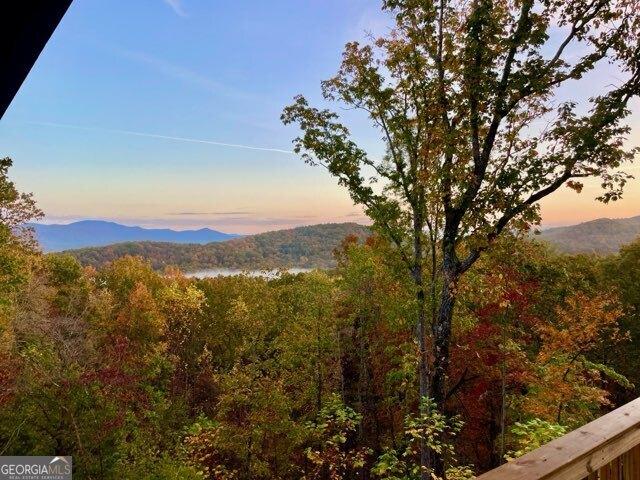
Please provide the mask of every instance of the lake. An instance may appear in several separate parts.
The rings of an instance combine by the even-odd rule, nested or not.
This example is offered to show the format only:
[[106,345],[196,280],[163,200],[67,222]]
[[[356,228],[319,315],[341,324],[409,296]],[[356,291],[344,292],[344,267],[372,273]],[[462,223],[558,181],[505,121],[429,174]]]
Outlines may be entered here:
[[206,269],[193,272],[185,273],[185,276],[189,278],[199,278],[199,279],[223,276],[246,275],[252,277],[262,277],[271,279],[276,278],[284,272],[295,274],[308,272],[314,270],[309,268],[272,269],[266,270],[233,269],[225,268],[213,268],[211,269]]

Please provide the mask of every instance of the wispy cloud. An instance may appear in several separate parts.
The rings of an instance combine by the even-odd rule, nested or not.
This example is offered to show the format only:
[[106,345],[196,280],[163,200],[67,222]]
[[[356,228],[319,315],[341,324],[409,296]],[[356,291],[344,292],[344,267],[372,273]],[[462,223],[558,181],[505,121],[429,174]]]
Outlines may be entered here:
[[246,99],[250,97],[249,95],[232,87],[227,86],[193,70],[167,61],[144,52],[116,47],[112,47],[111,50],[125,58],[145,65],[160,73],[165,76],[177,79],[205,90],[211,93]]
[[[243,101],[258,102],[280,111],[282,104],[278,101],[274,101],[271,97],[257,94],[240,89],[233,85],[224,83],[193,69],[139,50],[134,50],[111,44],[100,44],[101,48],[110,52],[110,53],[145,66],[166,77],[175,79],[219,97],[228,98]],[[246,112],[239,118],[246,118]]]
[[390,12],[382,12],[376,7],[369,8],[364,10],[357,22],[354,26],[349,28],[347,32],[347,36],[350,40],[355,39],[363,41],[369,40],[373,37],[380,37],[388,34],[394,24],[393,17]]
[[239,230],[244,232],[251,231],[263,231],[271,229],[276,226],[281,227],[293,227],[305,225],[316,224],[320,222],[331,221],[340,222],[340,218],[329,218],[313,215],[285,215],[281,216],[267,215],[258,215],[258,213],[249,215],[231,215],[214,218],[206,215],[202,216],[171,216],[171,218],[149,218],[137,220],[140,225],[147,225],[154,224],[160,226],[178,226],[192,228],[198,228],[204,226],[209,226],[212,228],[219,228],[231,231]]
[[187,17],[187,15],[184,9],[182,4],[182,0],[164,0],[164,3],[171,7],[176,14],[182,17]]
[[[296,215],[292,216],[262,216],[258,217],[236,216],[230,216],[217,219],[214,221],[205,218],[201,219],[182,219],[184,224],[190,225],[195,223],[202,224],[213,224],[215,228],[219,228],[234,230],[246,231],[264,231],[278,227],[287,227],[291,228],[299,226],[314,224],[324,220],[320,217],[312,215]],[[175,223],[183,223],[179,221]]]
[[267,147],[222,142],[205,139],[201,139],[163,135],[143,132],[113,129],[66,124],[51,122],[28,122],[32,124],[51,127],[72,129],[90,131],[112,133],[167,140],[191,143],[205,144],[232,148],[236,148],[259,151],[264,151],[293,155],[295,153],[289,150]]
[[186,212],[173,212],[167,213],[167,215],[176,216],[189,216],[206,215],[219,216],[240,215],[254,215],[256,212],[238,211],[222,211],[200,212],[196,211],[192,212],[188,211]]

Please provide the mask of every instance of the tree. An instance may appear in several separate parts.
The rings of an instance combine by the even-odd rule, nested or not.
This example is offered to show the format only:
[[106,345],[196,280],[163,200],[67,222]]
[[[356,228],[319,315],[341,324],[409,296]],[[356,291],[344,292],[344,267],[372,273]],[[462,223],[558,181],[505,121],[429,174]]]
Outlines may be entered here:
[[[378,160],[354,142],[334,111],[312,108],[301,95],[281,115],[285,124],[297,123],[303,134],[294,140],[295,150],[309,163],[323,165],[348,189],[354,202],[363,206],[377,229],[395,243],[415,281],[417,306],[417,337],[420,347],[420,394],[431,396],[440,410],[445,404],[452,322],[459,280],[504,230],[526,228],[540,221],[539,201],[565,185],[580,192],[583,177],[599,177],[604,191],[597,199],[606,202],[618,199],[629,176],[616,170],[625,162],[632,160],[637,150],[625,148],[624,141],[631,128],[623,121],[629,113],[628,102],[640,93],[640,5],[637,0],[563,0],[539,1],[475,0],[471,2],[438,0],[385,0],[382,7],[396,17],[394,31],[365,45],[347,43],[338,75],[322,83],[324,98],[366,112],[385,140],[386,154]],[[577,93],[589,72],[604,63],[619,71],[619,80],[598,95],[585,100]],[[435,301],[436,271],[440,278],[438,302],[432,301],[431,352],[427,352],[426,326],[428,303],[423,279],[425,267],[431,269],[431,298]],[[570,97],[559,102],[557,89],[571,84]],[[428,456],[422,455],[423,466],[427,467]]]
[[601,377],[606,377],[626,387],[630,386],[628,380],[608,366],[595,362],[587,355],[604,344],[615,345],[623,341],[625,336],[619,329],[618,321],[622,314],[617,302],[612,299],[610,295],[597,295],[590,298],[578,292],[568,298],[563,306],[557,308],[555,323],[543,322],[535,326],[542,343],[535,362],[538,370],[539,384],[531,389],[533,393],[526,403],[528,409],[541,417],[546,415],[559,424],[574,426],[578,426],[590,420],[590,414],[592,410],[608,403],[607,394],[598,384]]
[[43,213],[37,206],[32,194],[19,192],[12,181],[7,178],[8,171],[13,163],[12,158],[6,157],[0,160],[0,226],[9,230],[19,239],[28,244],[32,244],[32,239],[31,232],[25,224],[31,220],[42,218]]
[[621,320],[621,327],[629,333],[630,341],[618,346],[614,349],[608,349],[609,355],[607,359],[615,370],[626,376],[635,387],[626,391],[617,392],[617,399],[619,403],[625,403],[637,397],[640,386],[640,373],[637,367],[640,357],[640,351],[638,347],[640,340],[640,291],[638,287],[640,280],[640,240],[636,240],[630,244],[622,247],[617,255],[608,257],[602,263],[600,282],[613,285],[619,298],[624,314]]
[[12,164],[12,160],[7,157],[0,159],[0,315],[2,314],[1,309],[7,307],[18,286],[24,282],[29,270],[27,258],[31,252],[34,242],[29,230],[25,225],[28,221],[42,217],[42,213],[37,207],[31,194],[19,192],[12,181],[8,177],[8,171]]
[[14,384],[18,377],[19,367],[11,356],[11,349],[15,340],[12,318],[14,314],[16,301],[27,288],[37,262],[35,253],[33,249],[34,243],[28,229],[24,228],[24,224],[30,220],[40,218],[43,214],[36,206],[31,194],[21,193],[17,190],[14,184],[8,177],[8,171],[12,164],[12,159],[3,157],[0,161],[0,369],[2,373],[0,377],[0,404],[11,397]]

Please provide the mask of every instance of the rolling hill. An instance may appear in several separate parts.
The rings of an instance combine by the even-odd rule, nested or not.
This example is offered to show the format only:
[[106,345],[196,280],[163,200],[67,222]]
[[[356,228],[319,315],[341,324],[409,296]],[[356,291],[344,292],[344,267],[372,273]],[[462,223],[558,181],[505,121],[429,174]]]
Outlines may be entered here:
[[640,236],[640,215],[636,217],[615,219],[602,218],[574,225],[547,229],[542,231],[537,237],[554,245],[558,251],[571,254],[582,253],[609,254],[617,252],[620,247],[633,241]]
[[297,267],[306,268],[326,268],[334,265],[333,250],[350,234],[363,239],[371,233],[367,227],[354,223],[334,223],[308,226],[270,232],[233,239],[223,242],[200,245],[196,244],[181,244],[162,242],[126,242],[102,247],[77,249],[66,252],[77,258],[83,264],[98,267],[117,258],[127,255],[141,256],[150,260],[154,268],[161,268],[168,265],[179,266],[184,272],[212,268],[264,269]]
[[[270,232],[208,243],[176,243],[172,241],[135,241],[115,243],[104,246],[67,250],[69,254],[75,257],[83,264],[98,267],[117,258],[127,255],[137,255],[149,259],[155,269],[169,265],[175,265],[187,272],[212,268],[262,269],[299,267],[304,268],[325,268],[334,266],[333,251],[347,235],[355,235],[362,239],[370,234],[369,228],[355,223],[334,223],[308,226]],[[640,216],[622,219],[599,219],[575,225],[546,229],[534,238],[550,243],[560,252],[571,254],[583,253],[606,254],[616,253],[620,247],[631,242],[640,236]],[[180,239],[195,238],[202,242],[206,235],[228,235],[206,229],[193,232],[176,232],[169,230],[147,230],[147,232],[173,232],[163,234],[170,238],[175,238],[172,233],[186,234]],[[100,238],[101,243],[107,243],[106,239]]]
[[206,243],[223,241],[239,237],[239,235],[225,233],[205,228],[197,230],[178,231],[169,229],[149,229],[136,226],[127,226],[112,222],[93,220],[86,220],[67,224],[29,224],[34,230],[41,246],[45,252],[57,251],[87,247],[94,247],[108,245],[121,242],[146,241],[205,244]]

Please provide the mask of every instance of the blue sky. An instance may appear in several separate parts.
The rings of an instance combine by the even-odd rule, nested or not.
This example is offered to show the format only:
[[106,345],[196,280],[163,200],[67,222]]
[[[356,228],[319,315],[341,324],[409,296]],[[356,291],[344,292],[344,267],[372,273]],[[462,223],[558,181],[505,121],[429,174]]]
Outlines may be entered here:
[[[246,233],[326,221],[365,221],[359,210],[325,172],[308,166],[288,152],[295,131],[282,126],[278,118],[282,109],[298,92],[318,101],[320,80],[330,77],[336,71],[345,42],[363,37],[367,31],[382,33],[390,22],[379,10],[378,0],[291,0],[222,2],[209,0],[75,0],[0,124],[0,153],[14,158],[13,176],[21,189],[34,192],[49,221],[65,222],[82,218],[107,218],[131,224],[172,226],[178,228],[209,226],[227,231]],[[640,213],[640,189],[633,183],[629,199],[613,207],[600,207],[591,201],[592,194],[577,199],[564,193],[544,205],[547,224],[571,223],[600,216],[628,216]],[[355,135],[368,149],[380,151],[377,135],[369,130],[365,119],[352,117]],[[215,142],[260,148],[256,149],[219,145]]]

